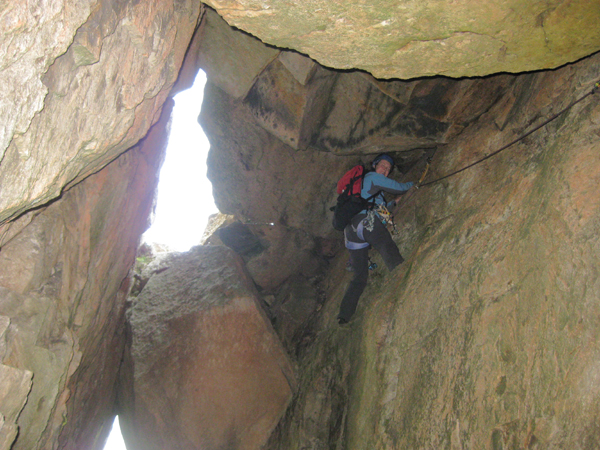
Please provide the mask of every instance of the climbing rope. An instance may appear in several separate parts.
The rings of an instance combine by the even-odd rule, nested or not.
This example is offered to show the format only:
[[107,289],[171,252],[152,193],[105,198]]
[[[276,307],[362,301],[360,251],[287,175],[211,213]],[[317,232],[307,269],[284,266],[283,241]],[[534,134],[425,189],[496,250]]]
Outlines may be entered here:
[[[591,91],[571,103],[563,109],[548,119],[531,130],[495,151],[472,163],[464,167],[439,178],[423,184],[418,183],[417,187],[421,187],[428,186],[455,175],[464,171],[498,154],[525,138],[554,120],[580,102],[589,96],[593,95],[600,87],[600,81],[595,83],[595,84]],[[424,173],[420,181],[422,181],[427,172],[430,161],[428,161],[428,164]]]

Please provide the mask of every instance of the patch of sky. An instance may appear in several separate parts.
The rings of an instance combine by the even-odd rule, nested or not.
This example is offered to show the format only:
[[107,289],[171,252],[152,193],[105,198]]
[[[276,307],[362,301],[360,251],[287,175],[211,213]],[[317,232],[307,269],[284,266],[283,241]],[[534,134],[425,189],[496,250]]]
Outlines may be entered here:
[[104,448],[104,450],[126,450],[126,446],[125,446],[120,428],[118,416],[115,419],[110,433]]
[[162,244],[176,251],[186,251],[199,243],[208,221],[208,217],[218,211],[214,203],[211,184],[206,176],[207,170],[206,161],[210,144],[197,120],[200,112],[207,75],[200,70],[191,89],[179,93],[174,97],[175,105],[173,110],[171,128],[165,160],[161,169],[159,180],[156,209],[152,225],[142,237],[145,242]]
[[[197,120],[201,108],[206,77],[204,72],[200,70],[191,89],[178,93],[174,98],[175,104],[172,115],[171,129],[164,163],[160,172],[155,213],[152,225],[143,236],[144,242],[161,244],[174,251],[187,251],[193,246],[199,244],[210,215],[218,212],[212,193],[212,186],[206,176],[207,170],[206,161],[210,144]],[[118,417],[116,417],[110,434],[103,450],[126,450],[119,424]]]

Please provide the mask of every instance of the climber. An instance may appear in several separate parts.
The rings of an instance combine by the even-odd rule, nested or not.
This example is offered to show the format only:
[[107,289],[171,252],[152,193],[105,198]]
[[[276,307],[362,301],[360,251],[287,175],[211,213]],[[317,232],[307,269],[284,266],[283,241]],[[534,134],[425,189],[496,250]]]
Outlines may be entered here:
[[359,299],[367,284],[369,261],[368,253],[370,245],[374,247],[381,255],[387,267],[391,271],[404,261],[397,247],[385,225],[385,221],[377,211],[378,207],[393,207],[400,200],[400,195],[390,202],[386,202],[382,193],[403,194],[413,186],[414,182],[400,183],[387,177],[394,168],[394,161],[388,154],[380,154],[372,161],[372,170],[365,175],[361,192],[361,197],[366,199],[378,194],[374,197],[375,207],[362,211],[355,216],[344,230],[345,242],[350,255],[353,277],[342,300],[337,320],[340,325],[347,323],[355,312]]

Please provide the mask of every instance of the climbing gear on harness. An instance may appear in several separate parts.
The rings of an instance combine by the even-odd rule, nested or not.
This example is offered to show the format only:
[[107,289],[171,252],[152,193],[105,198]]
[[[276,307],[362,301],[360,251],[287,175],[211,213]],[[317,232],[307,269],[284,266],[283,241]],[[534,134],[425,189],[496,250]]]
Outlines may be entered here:
[[365,240],[364,235],[364,230],[366,227],[367,231],[373,231],[374,227],[374,223],[376,216],[375,210],[369,210],[364,218],[360,220],[356,227],[351,223],[350,225],[352,229],[358,238],[362,242],[357,242],[349,241],[345,231],[344,235],[345,239],[345,245],[347,249],[352,250],[356,250],[369,247],[370,244]]
[[393,219],[393,216],[386,206],[382,204],[379,204],[375,210],[376,213],[379,217],[383,225],[388,225],[388,224],[392,225],[393,233],[395,234],[397,230],[396,229],[395,223]]
[[396,234],[397,230],[392,213],[388,210],[386,206],[381,204],[374,210],[379,217],[383,225],[392,225],[392,234]]
[[368,264],[369,262],[368,269],[372,271],[376,269],[378,267],[376,263],[371,260],[371,258],[368,258]]
[[392,221],[392,215],[385,205],[381,204],[375,208],[375,211],[384,225]]
[[371,232],[374,230],[375,224],[375,220],[380,220],[385,226],[386,222],[382,219],[380,211],[384,211],[387,213],[386,220],[393,225],[393,231],[395,234],[396,230],[395,224],[393,221],[393,217],[384,205],[378,205],[377,209],[373,209],[369,210],[364,218],[360,220],[356,227],[352,224],[351,225],[352,231],[354,231],[356,235],[361,242],[355,242],[348,240],[346,233],[344,234],[345,238],[345,245],[348,250],[356,250],[368,247],[370,244],[364,239],[364,230]]

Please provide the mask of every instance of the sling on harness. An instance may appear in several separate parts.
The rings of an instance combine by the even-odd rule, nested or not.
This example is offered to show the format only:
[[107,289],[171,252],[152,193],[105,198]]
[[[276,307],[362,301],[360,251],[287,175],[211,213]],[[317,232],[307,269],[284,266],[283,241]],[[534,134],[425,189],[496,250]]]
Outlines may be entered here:
[[[348,240],[348,238],[345,233],[345,245],[347,249],[352,250],[357,250],[367,248],[370,244],[364,240],[364,222],[366,218],[361,220],[355,230],[358,237],[362,242],[356,243],[358,242],[353,242]],[[353,225],[351,225],[353,228],[354,229]]]
[[391,224],[392,228],[391,233],[396,235],[397,230],[393,215],[387,208],[385,205],[381,204],[375,210],[384,225]]
[[376,207],[375,211],[381,220],[384,225],[391,222],[392,220],[392,215],[385,205],[381,204]]

